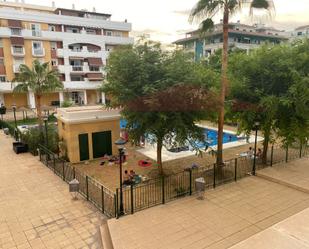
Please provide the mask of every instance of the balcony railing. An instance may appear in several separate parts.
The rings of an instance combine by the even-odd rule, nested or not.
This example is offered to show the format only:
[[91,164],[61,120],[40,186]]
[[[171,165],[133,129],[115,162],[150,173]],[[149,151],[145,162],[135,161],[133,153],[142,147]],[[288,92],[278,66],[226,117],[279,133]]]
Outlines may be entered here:
[[39,48],[41,49],[32,49],[32,52],[33,56],[37,56],[37,57],[41,56],[45,56],[45,52],[44,48]]
[[12,55],[17,56],[24,56],[25,54],[25,52],[24,47],[17,47],[13,46],[11,49]]
[[14,64],[13,67],[13,72],[15,73],[19,73],[20,71],[20,64]]
[[11,30],[11,35],[14,36],[21,36],[21,29],[13,28]]
[[83,66],[72,66],[72,71],[75,72],[82,72],[83,70]]
[[42,35],[42,34],[41,30],[32,30],[32,36],[39,37],[43,36]]

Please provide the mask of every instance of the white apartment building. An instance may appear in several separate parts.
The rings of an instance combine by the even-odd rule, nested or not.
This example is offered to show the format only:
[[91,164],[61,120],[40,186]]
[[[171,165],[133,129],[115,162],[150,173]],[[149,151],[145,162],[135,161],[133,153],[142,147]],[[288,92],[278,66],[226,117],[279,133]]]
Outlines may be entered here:
[[43,62],[49,61],[51,65],[59,70],[64,86],[63,91],[49,94],[43,97],[42,103],[47,106],[58,105],[66,99],[71,100],[78,105],[86,105],[106,102],[105,95],[98,90],[101,85],[105,75],[104,70],[109,53],[118,45],[133,44],[133,38],[129,37],[131,26],[126,20],[122,22],[112,21],[110,14],[98,13],[94,9],[90,11],[84,10],[75,10],[74,6],[70,9],[51,7],[33,5],[22,2],[11,2],[1,1],[0,6],[0,103],[4,103],[8,108],[14,104],[19,107],[24,106],[35,108],[35,97],[33,93],[23,94],[13,93],[12,80],[19,71],[19,64],[25,64],[30,66],[35,58]]

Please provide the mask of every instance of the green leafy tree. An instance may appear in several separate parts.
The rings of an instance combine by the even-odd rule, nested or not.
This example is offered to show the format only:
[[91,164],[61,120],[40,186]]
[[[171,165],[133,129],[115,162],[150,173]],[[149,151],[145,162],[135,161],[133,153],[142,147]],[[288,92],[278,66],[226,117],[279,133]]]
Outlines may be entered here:
[[[308,136],[308,122],[309,118],[308,113],[309,107],[308,78],[297,68],[295,60],[298,48],[287,45],[269,47],[264,46],[249,54],[235,54],[231,56],[230,65],[230,76],[233,80],[232,91],[232,97],[234,100],[232,109],[235,119],[240,123],[240,130],[249,134],[254,128],[255,121],[260,121],[260,129],[264,135],[263,149],[263,162],[266,162],[268,147],[269,142],[280,136],[287,146],[297,140],[304,141]],[[305,59],[303,62],[308,63]]]
[[228,77],[227,73],[228,67],[228,38],[229,20],[231,15],[240,10],[245,6],[250,6],[250,13],[252,14],[254,9],[262,9],[269,10],[273,9],[273,0],[199,0],[192,10],[190,16],[189,21],[191,22],[195,20],[201,22],[200,27],[201,32],[205,33],[212,30],[214,27],[213,17],[217,14],[221,12],[223,13],[223,44],[222,53],[221,76],[220,105],[218,121],[218,133],[217,164],[222,166],[223,162],[223,131],[225,108],[224,104],[228,85]]
[[13,92],[28,92],[30,91],[34,93],[36,100],[36,107],[39,125],[41,129],[43,122],[41,108],[41,98],[44,93],[50,93],[63,88],[63,85],[59,78],[59,75],[57,71],[53,69],[50,69],[48,62],[41,64],[38,60],[34,60],[32,64],[32,68],[30,68],[24,64],[20,65],[19,72],[13,80],[13,82],[18,83],[14,88]]
[[195,125],[196,122],[205,118],[216,106],[216,96],[210,89],[215,85],[218,78],[216,73],[208,70],[203,65],[193,63],[190,57],[181,52],[168,53],[162,51],[159,44],[147,42],[143,44],[139,44],[134,47],[123,47],[116,50],[110,54],[109,61],[107,68],[107,79],[108,83],[103,84],[102,90],[111,96],[111,107],[121,107],[123,116],[127,121],[127,128],[129,131],[129,137],[133,143],[139,143],[141,136],[148,135],[148,139],[157,145],[157,163],[161,174],[163,174],[162,161],[162,146],[182,146],[190,142],[194,148],[196,140],[203,140],[202,129]]

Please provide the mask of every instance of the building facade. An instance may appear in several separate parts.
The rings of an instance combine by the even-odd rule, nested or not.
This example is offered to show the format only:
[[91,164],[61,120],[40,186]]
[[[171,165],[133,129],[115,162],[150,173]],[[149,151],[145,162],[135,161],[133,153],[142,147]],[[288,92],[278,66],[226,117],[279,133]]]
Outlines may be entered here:
[[132,44],[134,39],[128,36],[131,30],[131,24],[126,21],[122,22],[111,21],[111,15],[92,11],[82,10],[68,9],[32,5],[17,2],[0,2],[0,102],[9,108],[14,104],[18,107],[26,107],[35,108],[35,97],[33,93],[19,94],[13,93],[14,86],[11,82],[19,70],[20,64],[25,64],[31,67],[32,62],[36,59],[42,62],[50,62],[51,67],[57,68],[60,74],[60,78],[63,82],[64,88],[61,92],[46,94],[42,99],[42,104],[47,106],[58,105],[65,100],[70,100],[79,105],[87,105],[101,103],[105,103],[105,95],[98,90],[104,77],[104,69],[109,52],[119,45]]
[[[237,48],[245,50],[249,52],[250,49],[256,48],[262,44],[269,43],[274,44],[278,44],[282,42],[287,40],[286,35],[284,31],[277,30],[273,28],[266,27],[263,25],[246,25],[239,22],[235,23],[229,23],[229,35],[228,40],[230,48]],[[207,58],[217,50],[222,49],[223,45],[223,25],[222,23],[216,24],[212,32],[206,33],[202,38],[198,29],[194,31],[186,33],[186,37],[182,39],[173,42],[177,45],[181,45],[186,51],[193,53],[196,61],[199,61],[202,57]]]

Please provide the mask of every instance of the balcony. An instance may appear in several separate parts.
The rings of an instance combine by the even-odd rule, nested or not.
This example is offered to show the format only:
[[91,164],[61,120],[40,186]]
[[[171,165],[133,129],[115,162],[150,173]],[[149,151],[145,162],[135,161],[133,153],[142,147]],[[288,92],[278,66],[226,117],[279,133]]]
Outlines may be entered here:
[[42,34],[41,30],[32,30],[32,36],[37,37],[41,37],[42,35]]
[[85,81],[77,81],[63,82],[64,86],[64,89],[75,90],[86,90],[84,89],[92,90],[99,89],[101,87],[102,83],[102,81],[90,81],[87,79],[83,80]]
[[84,70],[83,66],[71,66],[71,71],[74,72],[83,72]]
[[14,36],[22,36],[22,34],[21,29],[13,28],[11,28],[11,35]]
[[14,64],[13,67],[13,71],[14,73],[18,73],[21,71],[19,70],[20,64]]
[[108,52],[104,50],[95,51],[91,50],[88,50],[86,47],[84,50],[84,48],[80,50],[61,49],[57,49],[57,57],[61,57],[59,58],[66,57],[78,57],[87,58],[91,57],[96,58],[101,58],[103,59],[108,57]]
[[45,49],[44,48],[36,49],[32,48],[32,55],[35,57],[44,57],[45,55]]
[[11,49],[12,55],[15,56],[25,56],[25,51],[24,47],[22,47],[12,46]]

